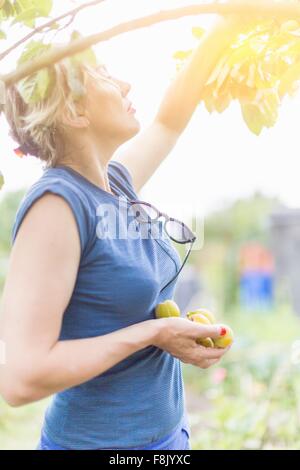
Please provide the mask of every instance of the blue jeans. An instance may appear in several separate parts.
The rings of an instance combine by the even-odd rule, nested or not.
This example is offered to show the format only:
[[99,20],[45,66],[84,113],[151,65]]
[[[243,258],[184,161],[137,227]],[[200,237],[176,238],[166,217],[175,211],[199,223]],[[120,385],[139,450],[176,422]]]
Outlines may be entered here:
[[[128,449],[96,449],[99,450],[191,450],[190,443],[189,444],[190,430],[188,420],[186,416],[185,416],[180,423],[173,432],[156,442],[143,447],[132,448]],[[42,433],[40,441],[36,450],[72,450],[70,449],[58,446],[47,437],[43,431]]]

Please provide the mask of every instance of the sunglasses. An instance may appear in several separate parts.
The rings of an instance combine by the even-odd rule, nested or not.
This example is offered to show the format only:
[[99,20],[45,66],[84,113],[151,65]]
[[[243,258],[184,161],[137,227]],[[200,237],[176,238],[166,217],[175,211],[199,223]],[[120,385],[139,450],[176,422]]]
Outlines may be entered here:
[[164,223],[163,228],[168,237],[173,241],[180,244],[185,244],[190,243],[189,249],[184,259],[180,268],[175,275],[163,288],[161,292],[177,279],[188,259],[194,243],[196,239],[195,235],[189,227],[181,221],[170,217],[166,214],[160,211],[150,203],[142,201],[128,201],[134,214],[136,221],[142,224],[149,224],[158,223],[160,218],[164,218]]

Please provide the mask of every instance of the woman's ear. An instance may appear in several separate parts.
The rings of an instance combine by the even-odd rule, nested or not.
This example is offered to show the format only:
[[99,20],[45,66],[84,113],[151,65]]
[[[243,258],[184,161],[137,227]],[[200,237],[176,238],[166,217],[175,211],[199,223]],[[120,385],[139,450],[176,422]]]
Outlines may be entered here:
[[79,128],[88,128],[90,124],[90,122],[83,110],[78,110],[76,114],[74,115],[70,110],[66,109],[65,109],[62,114],[61,118],[64,125],[68,127]]

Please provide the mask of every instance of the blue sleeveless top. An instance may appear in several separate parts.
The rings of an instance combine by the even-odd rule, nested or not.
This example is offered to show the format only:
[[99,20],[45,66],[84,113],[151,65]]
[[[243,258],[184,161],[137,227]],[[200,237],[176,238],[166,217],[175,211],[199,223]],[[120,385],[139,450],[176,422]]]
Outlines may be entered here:
[[[100,336],[155,317],[154,307],[160,302],[172,298],[175,286],[174,281],[161,293],[163,288],[179,269],[181,262],[179,255],[161,229],[160,222],[153,233],[153,224],[150,237],[145,235],[145,224],[139,224],[129,210],[126,201],[139,199],[133,187],[131,175],[125,166],[115,160],[108,164],[108,176],[112,194],[95,185],[75,170],[62,166],[46,169],[41,177],[26,193],[17,212],[12,234],[13,243],[24,217],[34,202],[47,192],[59,195],[65,199],[73,212],[79,232],[81,247],[81,258],[74,290],[63,317],[60,340],[68,340]],[[58,445],[72,449],[126,448],[141,447],[156,442],[172,432],[184,416],[184,393],[180,360],[152,345],[133,354],[104,373],[82,384],[60,392],[54,396],[46,412],[43,429],[46,436]]]

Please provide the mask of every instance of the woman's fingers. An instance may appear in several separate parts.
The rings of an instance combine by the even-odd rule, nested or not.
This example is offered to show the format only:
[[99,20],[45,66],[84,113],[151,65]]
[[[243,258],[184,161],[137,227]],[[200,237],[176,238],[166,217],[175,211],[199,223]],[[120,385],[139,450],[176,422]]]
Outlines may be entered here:
[[224,326],[216,324],[212,325],[206,325],[200,324],[196,322],[190,322],[189,330],[190,334],[193,339],[205,338],[209,337],[213,339],[219,338],[220,336],[224,336],[226,333],[226,328],[224,328]]
[[200,367],[203,369],[207,369],[211,367],[219,362],[219,359],[212,359],[210,360],[204,361]]
[[198,346],[200,347],[195,349],[195,355],[199,358],[199,362],[201,360],[219,360],[228,352],[229,348],[224,349],[218,348],[209,348]]
[[226,334],[226,328],[222,325],[202,324],[182,318],[166,318],[166,319],[157,320],[162,322],[162,332],[155,345],[160,348],[166,351],[183,362],[205,368],[206,366],[215,363],[209,361],[219,361],[222,357],[231,347],[224,349],[212,347],[205,347],[199,344],[199,339],[209,338],[216,339]]
[[208,364],[213,365],[214,363],[219,362],[222,357],[227,353],[230,347],[222,349],[214,348],[208,348],[201,346],[196,345],[196,346],[189,350],[184,354],[176,356],[184,363],[191,364],[203,368],[207,367],[202,367]]
[[218,348],[206,348],[202,346],[199,347],[194,350],[194,358],[197,362],[215,360],[219,361],[227,352],[228,348],[224,349]]

